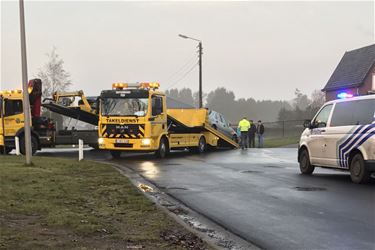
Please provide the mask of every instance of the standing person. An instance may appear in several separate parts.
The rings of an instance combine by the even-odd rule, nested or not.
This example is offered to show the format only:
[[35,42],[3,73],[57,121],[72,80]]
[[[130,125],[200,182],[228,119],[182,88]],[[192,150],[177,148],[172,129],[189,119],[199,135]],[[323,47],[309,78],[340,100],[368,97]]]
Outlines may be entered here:
[[256,131],[258,139],[258,147],[261,148],[263,147],[263,143],[264,137],[263,139],[264,130],[264,126],[261,121],[260,119],[258,122],[257,128],[256,126]]
[[256,130],[256,126],[253,121],[254,120],[250,120],[250,125],[251,123],[248,136],[249,138],[249,148],[255,148],[255,136],[256,132],[257,128]]
[[246,119],[248,118],[244,117],[243,118],[239,123],[238,127],[241,133],[241,148],[243,149],[248,147],[248,131],[250,127],[250,122]]

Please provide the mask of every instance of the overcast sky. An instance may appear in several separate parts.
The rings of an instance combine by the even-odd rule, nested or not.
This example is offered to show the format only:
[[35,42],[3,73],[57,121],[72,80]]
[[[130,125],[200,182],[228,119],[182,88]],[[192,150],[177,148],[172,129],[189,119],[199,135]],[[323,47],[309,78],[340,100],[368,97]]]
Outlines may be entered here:
[[[237,97],[253,97],[257,99],[292,99],[296,87],[309,94],[315,89],[322,89],[345,51],[351,50],[374,43],[374,2],[151,2],[70,2],[62,1],[32,2],[28,0],[25,4],[28,66],[29,78],[34,77],[47,59],[46,54],[55,46],[59,55],[65,62],[65,69],[70,73],[73,85],[70,90],[83,90],[89,95],[98,95],[102,89],[111,88],[112,82],[131,82],[160,81],[163,90],[171,86],[180,88],[189,87],[198,90],[198,67],[187,74],[196,61],[196,42],[177,37],[181,33],[203,40],[203,90],[207,92],[221,86],[233,90]],[[21,71],[18,2],[7,2],[1,1],[1,89],[11,89],[21,86]]]

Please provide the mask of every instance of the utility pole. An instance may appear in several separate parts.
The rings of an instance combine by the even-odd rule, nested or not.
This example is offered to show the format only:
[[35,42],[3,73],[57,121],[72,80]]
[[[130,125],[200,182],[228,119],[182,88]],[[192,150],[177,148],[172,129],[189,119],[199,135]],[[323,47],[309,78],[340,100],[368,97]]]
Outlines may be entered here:
[[190,39],[199,42],[198,46],[199,60],[199,108],[202,108],[203,106],[203,101],[202,84],[202,56],[203,52],[202,41],[198,39],[190,37],[185,35],[179,34],[178,36],[185,39]]
[[31,118],[30,112],[30,108],[28,88],[27,64],[26,49],[25,27],[24,12],[24,0],[19,0],[20,24],[21,49],[22,71],[22,75],[23,97],[23,102],[24,124],[24,137],[25,147],[26,161],[26,165],[30,165],[31,163],[32,152],[31,139],[30,116]]
[[203,101],[202,84],[202,56],[203,52],[202,43],[200,40],[198,47],[199,47],[199,108],[202,108],[203,106]]

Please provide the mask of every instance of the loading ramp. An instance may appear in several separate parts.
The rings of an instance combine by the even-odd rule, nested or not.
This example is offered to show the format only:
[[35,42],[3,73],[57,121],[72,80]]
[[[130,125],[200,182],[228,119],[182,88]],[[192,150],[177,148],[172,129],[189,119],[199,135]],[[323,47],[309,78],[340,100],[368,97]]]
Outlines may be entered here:
[[44,103],[43,102],[42,106],[55,113],[75,119],[79,120],[92,125],[97,126],[99,121],[99,117],[97,114],[88,112],[84,110],[83,110],[79,107],[71,107],[58,104],[51,101],[50,102]]

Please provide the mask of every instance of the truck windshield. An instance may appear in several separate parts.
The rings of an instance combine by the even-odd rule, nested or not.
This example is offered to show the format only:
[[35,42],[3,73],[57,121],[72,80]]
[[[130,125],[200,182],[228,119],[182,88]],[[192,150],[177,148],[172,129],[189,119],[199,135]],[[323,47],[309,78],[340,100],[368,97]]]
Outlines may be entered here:
[[131,116],[142,117],[146,115],[147,114],[148,104],[148,98],[106,98],[102,99],[101,111],[103,116]]

